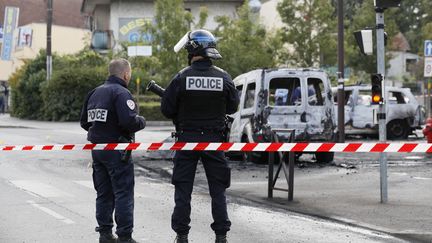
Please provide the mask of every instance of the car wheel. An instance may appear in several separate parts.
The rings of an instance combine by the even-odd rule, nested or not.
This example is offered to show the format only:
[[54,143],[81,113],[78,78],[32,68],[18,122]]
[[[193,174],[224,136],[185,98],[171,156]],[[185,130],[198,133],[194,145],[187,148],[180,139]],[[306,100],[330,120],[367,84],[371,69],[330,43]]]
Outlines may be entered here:
[[334,153],[332,152],[319,152],[315,153],[315,158],[316,156],[317,163],[326,164],[332,162],[334,158]]
[[408,126],[404,120],[393,120],[387,124],[387,135],[388,139],[397,140],[405,139],[407,138],[409,133],[409,129]]

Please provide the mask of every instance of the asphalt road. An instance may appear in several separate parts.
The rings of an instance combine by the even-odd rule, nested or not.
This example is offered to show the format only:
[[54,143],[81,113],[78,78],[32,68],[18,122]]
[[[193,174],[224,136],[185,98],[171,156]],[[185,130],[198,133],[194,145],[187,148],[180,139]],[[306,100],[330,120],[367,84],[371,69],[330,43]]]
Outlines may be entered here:
[[[24,152],[14,151],[12,152],[0,152],[0,190],[3,194],[0,198],[0,242],[97,242],[98,235],[93,230],[96,225],[94,204],[95,194],[91,180],[91,170],[88,166],[90,159],[89,152],[72,151],[68,152],[57,151],[45,152],[28,151]],[[277,210],[257,204],[241,203],[230,195],[229,213],[233,226],[228,238],[230,242],[401,242],[403,241],[384,234],[285,211]],[[147,177],[148,171],[136,165],[135,212],[135,238],[141,242],[172,242],[175,236],[170,227],[170,218],[173,206],[173,187],[164,180]],[[0,144],[85,143],[85,132],[80,129],[77,124],[65,123],[40,123],[24,122],[18,127],[0,127]],[[208,191],[197,187],[193,196],[192,229],[189,242],[213,242],[213,233],[209,226],[212,221]],[[161,141],[169,135],[169,129],[162,127],[151,127],[137,134],[139,142]]]

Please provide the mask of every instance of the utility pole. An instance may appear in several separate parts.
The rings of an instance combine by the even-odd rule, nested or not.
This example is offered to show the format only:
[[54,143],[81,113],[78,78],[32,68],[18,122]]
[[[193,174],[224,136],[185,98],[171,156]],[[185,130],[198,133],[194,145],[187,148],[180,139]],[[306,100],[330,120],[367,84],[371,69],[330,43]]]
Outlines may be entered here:
[[51,80],[52,72],[52,48],[51,50],[52,42],[52,25],[53,5],[53,0],[47,0],[47,34],[46,59],[46,66],[47,78],[46,76],[47,81]]
[[[386,143],[386,104],[385,65],[385,58],[384,21],[384,8],[377,7],[375,8],[376,16],[376,28],[377,50],[377,73],[382,75],[382,101],[379,105],[378,117],[379,125],[379,139],[381,143]],[[387,154],[383,152],[384,153],[380,153],[380,183],[381,199],[381,203],[387,203],[388,199],[387,180]]]
[[338,107],[338,131],[339,133],[338,142],[342,144],[345,140],[345,113],[344,105],[345,107],[344,78],[344,17],[343,4],[343,0],[338,0],[338,91],[337,95]]

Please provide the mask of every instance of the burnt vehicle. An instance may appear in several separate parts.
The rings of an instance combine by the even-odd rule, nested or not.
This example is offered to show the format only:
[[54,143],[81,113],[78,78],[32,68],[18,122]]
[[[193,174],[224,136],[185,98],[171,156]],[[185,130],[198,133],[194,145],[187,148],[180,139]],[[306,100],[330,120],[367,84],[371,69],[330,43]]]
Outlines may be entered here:
[[[251,71],[235,78],[234,83],[239,93],[240,102],[238,111],[232,115],[234,119],[232,124],[229,138],[230,142],[272,142],[271,129],[295,129],[295,142],[315,142],[332,141],[334,137],[335,123],[335,115],[330,82],[327,75],[324,71],[313,69],[292,69],[280,68],[278,69],[260,69]],[[266,162],[266,153],[251,152],[244,155],[246,160],[257,162]],[[333,153],[315,153],[318,162],[327,163],[333,161]],[[288,142],[290,133],[285,132],[276,132],[280,142]]]
[[[387,126],[387,138],[395,140],[401,139],[405,139],[417,129],[421,129],[421,125],[425,123],[425,114],[424,107],[419,104],[416,99],[408,88],[399,88],[389,86],[385,88],[386,92],[386,100],[387,104],[386,108],[387,118],[386,122]],[[357,135],[378,136],[378,122],[376,118],[379,104],[372,104],[371,93],[371,86],[365,85],[345,86],[345,133],[348,135]],[[337,92],[337,90],[332,91]]]

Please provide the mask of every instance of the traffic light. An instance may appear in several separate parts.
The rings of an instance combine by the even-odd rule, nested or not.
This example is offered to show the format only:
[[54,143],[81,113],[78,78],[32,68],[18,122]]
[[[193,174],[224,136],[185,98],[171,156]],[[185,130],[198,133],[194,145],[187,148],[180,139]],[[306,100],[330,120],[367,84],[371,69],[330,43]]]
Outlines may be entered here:
[[383,78],[381,74],[372,74],[371,76],[372,90],[371,88],[372,94],[372,104],[378,104],[383,101],[382,92],[382,82]]

